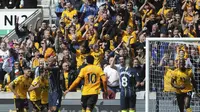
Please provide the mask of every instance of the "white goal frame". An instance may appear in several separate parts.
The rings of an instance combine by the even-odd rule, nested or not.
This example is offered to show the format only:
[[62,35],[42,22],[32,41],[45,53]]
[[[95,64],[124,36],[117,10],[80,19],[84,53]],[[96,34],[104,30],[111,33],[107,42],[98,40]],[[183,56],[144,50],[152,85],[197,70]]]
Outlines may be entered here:
[[178,44],[180,41],[185,42],[192,42],[199,41],[200,43],[200,37],[196,38],[198,37],[194,38],[146,38],[146,59],[145,74],[146,74],[145,81],[146,85],[145,86],[145,112],[149,112],[149,101],[150,97],[149,96],[150,92],[149,90],[150,76],[149,77],[150,73],[149,75],[150,61],[150,57],[149,59],[150,55],[150,42],[152,41],[156,42],[157,41],[168,42],[172,42],[177,41]]

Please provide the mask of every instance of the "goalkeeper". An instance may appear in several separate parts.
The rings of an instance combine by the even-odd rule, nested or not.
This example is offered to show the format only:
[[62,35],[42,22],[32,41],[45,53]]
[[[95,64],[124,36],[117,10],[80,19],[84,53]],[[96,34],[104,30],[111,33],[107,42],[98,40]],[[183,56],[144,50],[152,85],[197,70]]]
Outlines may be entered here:
[[180,112],[184,112],[184,108],[185,106],[186,112],[192,112],[192,108],[191,110],[190,105],[191,97],[193,89],[195,89],[195,92],[197,92],[197,88],[196,83],[193,77],[192,70],[193,69],[189,69],[185,68],[185,61],[184,59],[180,59],[178,62],[178,68],[174,70],[172,79],[171,80],[171,84],[175,89],[176,87],[176,97],[177,99]]

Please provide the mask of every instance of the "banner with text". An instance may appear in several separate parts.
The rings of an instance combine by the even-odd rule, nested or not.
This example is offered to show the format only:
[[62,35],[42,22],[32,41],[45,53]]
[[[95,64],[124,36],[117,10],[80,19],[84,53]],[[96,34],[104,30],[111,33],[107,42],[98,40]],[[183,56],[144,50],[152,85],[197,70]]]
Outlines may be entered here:
[[19,16],[19,23],[23,22],[24,20],[28,18],[28,16],[29,16],[35,12],[35,9],[5,9],[7,10],[3,9],[1,10],[0,11],[0,23],[1,25],[0,30],[9,30],[14,29],[15,24],[17,16],[18,18]]

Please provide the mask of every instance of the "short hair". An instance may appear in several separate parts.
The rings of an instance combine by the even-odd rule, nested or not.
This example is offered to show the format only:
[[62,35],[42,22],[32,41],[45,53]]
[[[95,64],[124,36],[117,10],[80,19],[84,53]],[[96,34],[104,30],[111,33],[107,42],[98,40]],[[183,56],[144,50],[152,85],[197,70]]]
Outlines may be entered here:
[[31,68],[30,67],[26,67],[22,70],[24,71],[31,70]]
[[87,63],[89,64],[93,64],[94,62],[94,57],[92,55],[88,55],[86,58]]

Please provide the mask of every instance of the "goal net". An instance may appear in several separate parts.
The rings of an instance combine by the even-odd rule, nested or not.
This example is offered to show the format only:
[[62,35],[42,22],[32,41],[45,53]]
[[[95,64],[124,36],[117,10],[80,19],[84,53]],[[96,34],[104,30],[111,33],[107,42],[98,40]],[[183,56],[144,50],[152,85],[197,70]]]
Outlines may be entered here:
[[[178,59],[185,59],[186,63],[186,67],[192,69],[193,75],[197,83],[198,91],[200,91],[200,43],[200,38],[147,38],[146,41],[146,97],[145,101],[146,101],[145,111],[148,112],[179,112],[179,110],[175,92],[174,88],[171,85],[171,79],[170,72],[177,68],[177,63]],[[194,112],[200,112],[200,100],[193,92],[191,101],[190,105],[193,111]],[[151,99],[150,95],[149,94],[151,93],[155,93],[156,95],[154,99]]]

